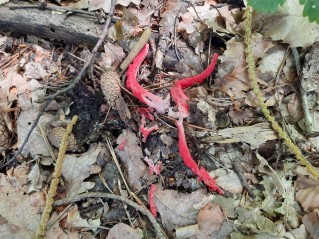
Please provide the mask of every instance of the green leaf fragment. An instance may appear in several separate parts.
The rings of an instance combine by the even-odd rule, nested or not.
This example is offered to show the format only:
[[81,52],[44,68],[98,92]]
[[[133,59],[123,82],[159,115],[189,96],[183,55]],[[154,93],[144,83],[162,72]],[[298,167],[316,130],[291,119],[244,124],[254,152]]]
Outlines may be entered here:
[[319,24],[319,0],[299,0],[299,3],[303,5],[304,4],[303,16],[308,17],[310,22],[315,22]]
[[[279,5],[283,5],[285,1],[286,0],[248,0],[248,4],[255,10],[261,12],[269,12],[273,13],[274,12],[278,9]],[[300,0],[302,1],[304,0]]]

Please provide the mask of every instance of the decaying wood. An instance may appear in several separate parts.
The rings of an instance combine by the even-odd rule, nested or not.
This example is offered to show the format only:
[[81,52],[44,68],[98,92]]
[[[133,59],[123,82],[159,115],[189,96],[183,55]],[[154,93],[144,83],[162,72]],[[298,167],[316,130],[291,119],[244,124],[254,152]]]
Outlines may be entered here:
[[66,13],[60,12],[54,12],[50,10],[42,10],[35,8],[24,8],[12,9],[8,6],[14,6],[10,3],[5,5],[0,6],[0,31],[15,32],[30,35],[34,35],[41,38],[60,40],[75,44],[81,44],[90,47],[94,47],[98,40],[103,30],[103,25],[99,24],[97,18],[93,16],[81,14],[74,14],[67,16]]
[[216,133],[212,134],[212,136],[206,138],[203,142],[216,143],[220,143],[222,144],[227,143],[244,142],[250,144],[252,149],[256,149],[262,144],[269,140],[273,140],[278,139],[278,135],[271,127],[266,121],[265,123],[261,123],[250,126],[245,126],[232,128],[228,128],[220,130]]

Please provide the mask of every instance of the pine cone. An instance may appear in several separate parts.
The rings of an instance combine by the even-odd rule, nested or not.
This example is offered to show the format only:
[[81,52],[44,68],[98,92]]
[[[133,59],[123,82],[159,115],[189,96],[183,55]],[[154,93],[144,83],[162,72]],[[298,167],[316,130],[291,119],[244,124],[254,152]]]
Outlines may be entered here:
[[4,148],[8,148],[10,145],[10,136],[9,131],[7,127],[5,122],[1,116],[0,117],[0,147]]
[[[63,135],[66,129],[62,127],[56,127],[52,129],[51,129],[48,134],[48,138],[52,145],[58,148],[59,148],[62,140]],[[68,140],[68,144],[67,151],[74,152],[76,152],[80,151],[80,147],[78,145],[75,137],[73,133],[71,133]]]
[[108,104],[113,107],[117,106],[116,105],[116,102],[119,98],[121,94],[120,82],[120,78],[118,74],[114,71],[107,71],[102,74],[100,82],[101,88],[102,91]]

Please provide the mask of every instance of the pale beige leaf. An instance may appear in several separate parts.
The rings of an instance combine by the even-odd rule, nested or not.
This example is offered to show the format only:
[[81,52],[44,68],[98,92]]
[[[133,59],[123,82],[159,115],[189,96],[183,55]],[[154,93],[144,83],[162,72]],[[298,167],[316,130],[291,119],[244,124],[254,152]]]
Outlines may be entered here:
[[100,144],[92,144],[87,152],[80,155],[66,155],[63,165],[62,174],[66,184],[67,192],[69,197],[75,196],[88,190],[94,187],[95,183],[91,182],[85,182],[83,181],[93,173],[90,170],[90,166],[95,165],[96,161],[99,154],[105,152],[106,150],[104,146]]
[[226,190],[232,193],[242,193],[243,189],[242,183],[241,182],[238,176],[233,170],[227,169],[228,170],[220,168],[209,173],[214,178],[216,178],[216,184],[225,190]]
[[206,196],[205,190],[198,190],[189,194],[190,193],[180,193],[174,190],[163,190],[159,187],[156,188],[155,196],[154,201],[162,220],[164,227],[170,232],[175,228],[192,224],[196,224],[196,220],[199,210],[194,209],[194,205],[202,201]]
[[82,218],[78,209],[78,207],[79,206],[75,205],[68,211],[66,219],[66,228],[73,229],[78,229],[82,228],[82,230],[86,228],[88,229],[86,230],[96,230],[100,225],[101,224],[100,219],[94,219],[96,220],[88,219],[90,220],[84,219]]
[[290,0],[285,2],[285,4],[281,7],[279,7],[278,11],[274,14],[263,16],[262,15],[260,21],[261,27],[261,31],[266,37],[270,37],[274,40],[279,40],[289,44],[291,48],[292,47],[307,47],[314,43],[316,39],[319,35],[319,25],[315,23],[310,23],[308,18],[302,16],[303,10],[303,6],[300,5],[298,0]]
[[[10,177],[0,173],[0,215],[6,219],[7,223],[13,224],[17,227],[22,228],[28,231],[35,231],[38,223],[40,219],[40,213],[43,202],[35,204],[33,203],[30,204],[31,200],[31,195],[27,194],[28,188],[27,181],[27,177],[29,169],[26,164],[22,164],[10,173]],[[28,236],[29,232],[25,234]],[[15,171],[17,171],[17,176],[15,172]],[[31,238],[30,236],[25,238]]]
[[131,227],[123,223],[119,223],[115,225],[109,230],[108,237],[107,235],[106,239],[122,239],[126,238],[135,239],[141,239],[143,238],[142,233],[140,230],[134,229]]
[[197,222],[199,227],[199,233],[197,234],[197,238],[213,238],[213,233],[219,229],[223,223],[223,222],[226,218],[224,213],[218,205],[218,204],[213,203],[209,203],[205,208],[201,209],[199,213],[197,218]]
[[312,186],[300,189],[296,194],[296,200],[301,204],[302,208],[306,211],[311,211],[314,209],[319,208],[319,185],[315,185],[317,186]]
[[[38,127],[36,127],[33,131],[28,140],[22,152],[22,154],[26,157],[30,154],[34,159],[37,155],[50,156],[50,154],[44,141],[42,137]],[[17,121],[17,132],[18,138],[17,147],[20,148],[33,122],[36,117],[38,112],[34,109],[29,109],[31,110],[23,111],[21,112]],[[43,125],[53,120],[54,116],[51,115],[46,113],[43,113],[39,121],[41,125]]]

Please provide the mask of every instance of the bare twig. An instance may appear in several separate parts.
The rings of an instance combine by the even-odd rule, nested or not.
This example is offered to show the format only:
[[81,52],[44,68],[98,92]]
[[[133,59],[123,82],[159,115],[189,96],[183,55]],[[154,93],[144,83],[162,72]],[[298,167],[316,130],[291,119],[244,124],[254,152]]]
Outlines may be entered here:
[[148,26],[144,31],[140,38],[128,55],[125,60],[121,63],[120,68],[121,69],[120,76],[123,74],[129,65],[134,59],[142,49],[144,46],[148,41],[151,35],[151,30]]
[[90,66],[92,65],[95,58],[97,54],[98,49],[99,49],[107,35],[107,34],[111,21],[115,9],[116,1],[117,0],[112,0],[111,7],[110,11],[107,18],[103,31],[99,40],[93,49],[91,55],[89,59],[85,64],[80,72],[66,88],[59,90],[55,93],[46,97],[39,101],[42,102],[46,100],[53,99],[58,96],[74,88],[79,82],[86,74]]
[[81,201],[87,198],[106,198],[115,200],[120,201],[134,208],[139,211],[143,214],[148,217],[149,220],[153,226],[155,230],[157,238],[162,239],[166,238],[165,237],[161,231],[161,227],[160,226],[157,222],[156,220],[150,212],[143,207],[134,202],[127,199],[121,196],[116,195],[107,193],[93,192],[89,193],[85,193],[80,195],[73,198],[69,198],[58,200],[54,203],[54,206],[56,206],[73,203],[76,202]]
[[[315,131],[314,127],[314,123],[311,115],[309,109],[308,99],[307,95],[308,95],[306,90],[303,87],[301,83],[300,86],[300,94],[301,102],[303,110],[304,116],[304,122],[305,126],[306,134],[309,135],[313,134]],[[295,62],[295,64],[297,71],[298,76],[301,80],[301,65],[299,55],[297,48],[291,48],[293,57]]]

